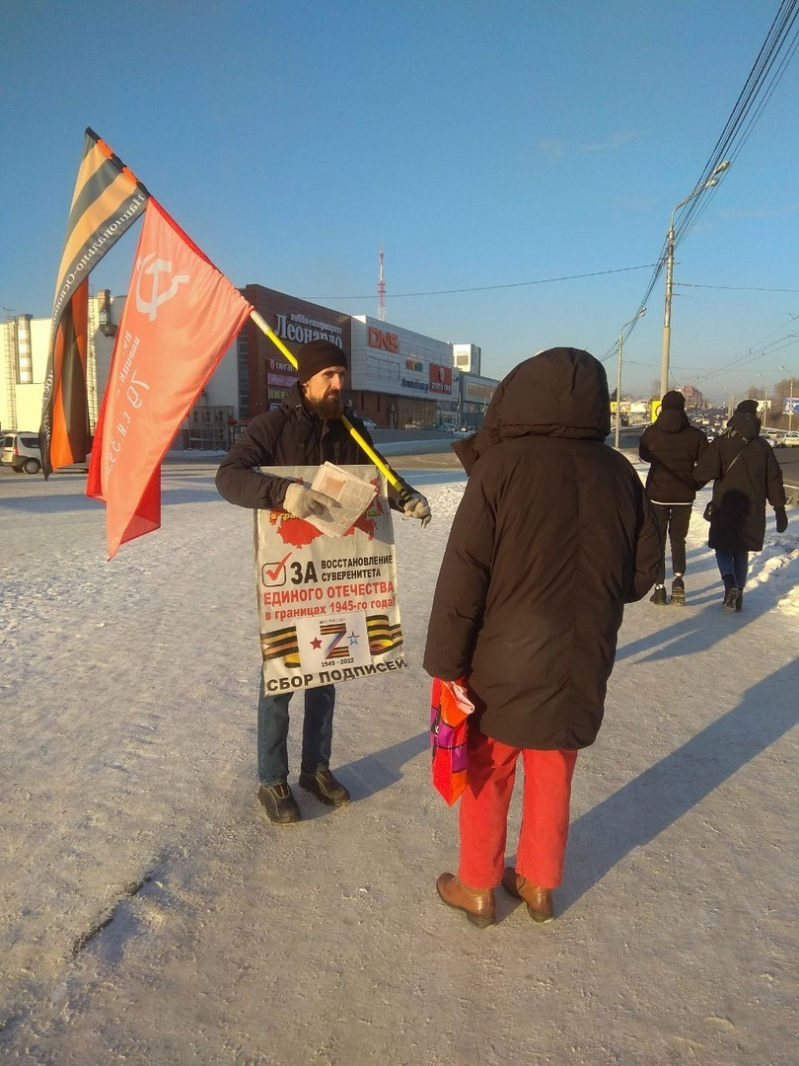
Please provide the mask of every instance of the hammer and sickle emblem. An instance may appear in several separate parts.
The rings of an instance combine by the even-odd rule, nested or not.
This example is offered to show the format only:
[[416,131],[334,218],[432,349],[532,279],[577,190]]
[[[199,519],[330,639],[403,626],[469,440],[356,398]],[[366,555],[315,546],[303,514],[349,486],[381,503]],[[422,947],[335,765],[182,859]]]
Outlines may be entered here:
[[[189,275],[181,274],[172,275],[171,285],[164,291],[159,293],[159,278],[161,273],[170,273],[172,269],[172,262],[155,258],[155,253],[151,253],[139,260],[136,288],[136,302],[138,310],[148,314],[150,322],[156,319],[158,307],[175,296],[181,283],[187,283],[191,280]],[[149,301],[144,299],[141,292],[142,279],[145,274],[152,276],[152,282],[151,295]],[[155,260],[148,266],[146,265],[150,260]]]

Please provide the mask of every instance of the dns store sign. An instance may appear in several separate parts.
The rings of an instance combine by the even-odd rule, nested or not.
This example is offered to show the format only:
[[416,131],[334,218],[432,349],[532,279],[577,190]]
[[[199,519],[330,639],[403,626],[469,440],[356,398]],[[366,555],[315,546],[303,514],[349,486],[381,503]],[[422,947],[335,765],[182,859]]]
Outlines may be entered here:
[[368,332],[368,343],[370,347],[387,351],[395,354],[399,352],[400,347],[398,334],[385,331],[375,327],[369,327]]

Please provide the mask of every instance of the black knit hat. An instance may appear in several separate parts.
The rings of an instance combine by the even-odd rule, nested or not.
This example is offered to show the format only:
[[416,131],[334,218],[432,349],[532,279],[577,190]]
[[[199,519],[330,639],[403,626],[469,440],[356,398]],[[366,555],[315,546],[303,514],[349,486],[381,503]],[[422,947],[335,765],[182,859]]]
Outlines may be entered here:
[[735,410],[736,413],[743,413],[758,414],[758,402],[753,399],[748,399],[740,402],[737,406]]
[[321,371],[331,367],[341,367],[348,368],[348,359],[343,350],[328,340],[318,339],[303,345],[296,354],[298,369],[298,378],[300,383],[304,383]]
[[683,394],[675,390],[666,393],[662,398],[661,406],[663,410],[672,409],[677,409],[682,410],[685,406],[685,398]]

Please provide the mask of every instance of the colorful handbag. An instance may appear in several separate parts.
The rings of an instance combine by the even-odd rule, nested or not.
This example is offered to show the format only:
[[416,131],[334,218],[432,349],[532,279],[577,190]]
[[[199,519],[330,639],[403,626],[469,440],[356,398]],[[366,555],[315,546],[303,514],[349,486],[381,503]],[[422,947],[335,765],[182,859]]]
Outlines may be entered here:
[[433,785],[451,807],[466,787],[467,767],[467,743],[468,717],[474,709],[463,682],[452,682],[434,678],[432,683],[431,706],[431,725],[432,773]]

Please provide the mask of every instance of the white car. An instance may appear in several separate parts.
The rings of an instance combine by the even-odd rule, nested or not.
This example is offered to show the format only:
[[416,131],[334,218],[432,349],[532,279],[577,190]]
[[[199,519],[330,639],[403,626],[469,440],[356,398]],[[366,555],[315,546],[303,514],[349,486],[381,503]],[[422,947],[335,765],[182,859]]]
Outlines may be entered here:
[[361,418],[360,420],[367,430],[371,431],[378,428],[377,424],[372,419],[368,418]]
[[12,470],[17,473],[23,472],[30,475],[34,475],[40,471],[42,466],[41,454],[39,446],[39,436],[37,431],[14,431],[5,432],[2,447],[2,463],[11,466]]
[[[4,465],[10,466],[15,473],[37,474],[42,468],[42,458],[39,443],[39,436],[38,431],[26,431],[12,430],[0,435],[2,450],[0,454],[0,461]],[[58,467],[59,471],[87,473],[90,457],[88,455],[85,461]]]

